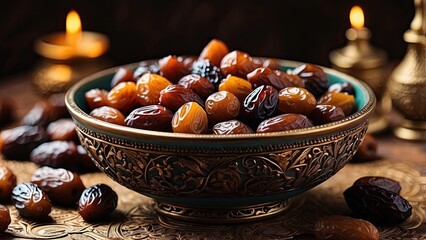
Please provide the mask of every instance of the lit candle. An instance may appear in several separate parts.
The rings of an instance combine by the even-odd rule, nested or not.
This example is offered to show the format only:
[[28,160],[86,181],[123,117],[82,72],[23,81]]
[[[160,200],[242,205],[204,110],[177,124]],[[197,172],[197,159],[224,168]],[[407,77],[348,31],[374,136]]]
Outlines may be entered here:
[[[343,48],[332,51],[329,56],[334,68],[351,75],[367,83],[372,89],[376,95],[379,101],[380,100],[385,87],[388,72],[387,65],[387,54],[382,50],[375,47],[370,44],[371,32],[365,25],[365,20],[363,10],[358,6],[354,6],[351,10],[349,16],[351,27],[346,32],[346,37],[348,41],[347,45]],[[387,123],[382,115],[379,103],[375,113],[375,114],[370,121],[369,132],[373,133],[382,131],[387,128]]]
[[37,53],[46,58],[57,60],[67,60],[75,58],[95,58],[104,54],[109,46],[109,40],[105,35],[98,33],[86,31],[82,31],[82,27],[79,15],[75,10],[70,10],[66,19],[66,32],[62,32],[54,33],[40,37],[35,44],[35,49]]

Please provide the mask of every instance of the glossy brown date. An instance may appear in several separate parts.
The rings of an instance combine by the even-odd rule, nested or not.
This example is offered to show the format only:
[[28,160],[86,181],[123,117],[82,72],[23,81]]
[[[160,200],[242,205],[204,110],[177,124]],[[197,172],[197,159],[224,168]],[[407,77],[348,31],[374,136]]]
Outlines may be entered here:
[[51,168],[46,166],[37,169],[33,174],[31,178],[31,183],[35,184],[46,193],[53,204],[64,206],[72,206],[76,204],[85,188],[78,174],[72,172],[62,168]]
[[48,125],[47,129],[46,129],[49,136],[52,141],[58,140],[63,141],[72,141],[77,142],[78,140],[77,132],[75,123],[69,118],[63,118],[65,119],[60,119],[53,122]]
[[51,210],[51,203],[49,198],[45,192],[41,190],[38,186],[32,183],[28,183],[24,182],[19,184],[13,189],[12,196],[12,202],[17,210],[18,210],[19,214],[25,217],[35,219],[39,219],[46,218],[50,214]]
[[177,84],[185,87],[192,90],[195,93],[203,99],[205,99],[211,94],[215,91],[214,86],[208,79],[196,74],[191,74],[185,76],[179,80]]
[[240,134],[248,134],[253,133],[253,130],[242,122],[237,120],[228,120],[230,121],[226,121],[215,124],[212,129],[213,134],[220,135]]
[[192,74],[196,74],[207,79],[214,85],[214,86],[216,90],[221,81],[224,77],[222,73],[220,68],[212,64],[209,60],[205,59],[199,59],[195,61],[194,61],[192,66],[191,71]]
[[224,121],[233,119],[237,117],[239,113],[240,109],[240,102],[236,96],[229,92],[225,91],[220,91],[214,93],[208,97],[205,103],[205,110],[207,114],[208,118],[212,123]]
[[271,86],[263,85],[253,90],[245,99],[242,105],[241,114],[246,122],[252,125],[256,125],[260,122],[274,115],[277,109],[278,103],[278,91]]
[[256,88],[263,85],[269,85],[273,87],[279,91],[280,90],[284,88],[293,86],[293,85],[288,79],[283,77],[285,73],[280,73],[279,77],[276,73],[280,71],[275,71],[268,68],[258,68],[253,71],[247,74],[247,80],[251,83],[254,88]]
[[78,212],[84,220],[89,222],[92,221],[99,220],[109,215],[116,209],[118,201],[118,197],[115,191],[107,185],[103,184],[98,184],[84,190],[79,200],[78,207]]
[[371,221],[374,223],[385,225],[396,225],[401,223],[411,216],[412,212],[412,207],[409,202],[396,193],[374,185],[354,185],[344,191],[344,197],[349,208],[355,213],[363,218]]
[[10,200],[13,188],[16,186],[17,182],[15,174],[6,166],[1,166],[0,169],[0,201],[3,202],[7,202]]
[[70,117],[65,105],[64,94],[53,94],[46,100],[40,101],[35,104],[27,114],[23,117],[22,122],[25,125],[30,125],[34,126],[37,125],[45,127],[50,123],[61,118],[65,118]]
[[3,232],[8,229],[8,225],[9,226],[11,222],[11,218],[9,210],[5,206],[1,205],[0,206],[0,232]]
[[159,101],[161,105],[173,111],[177,111],[182,105],[188,102],[195,102],[199,104],[199,105],[203,105],[204,103],[202,99],[195,93],[192,90],[180,85],[170,85],[163,89],[160,93]]
[[247,53],[235,50],[225,55],[221,61],[220,68],[223,74],[226,76],[230,74],[237,77],[246,78],[248,73],[252,72],[253,71],[260,66],[254,62],[252,58]]
[[103,107],[93,109],[90,113],[90,117],[91,116],[97,119],[110,123],[121,125],[125,125],[125,116],[119,110],[112,107],[107,106],[103,106]]
[[281,70],[281,68],[278,62],[274,59],[264,59],[266,60],[262,61],[262,67],[267,68],[274,70]]
[[354,96],[347,93],[342,92],[340,93],[336,92],[332,92],[332,93],[329,92],[324,95],[318,100],[318,104],[329,105],[333,105],[341,108],[346,116],[348,116],[356,109],[355,100]]
[[47,166],[55,168],[63,168],[71,170],[76,170],[78,165],[77,157],[78,157],[77,147],[75,143],[71,141],[53,141],[51,142],[47,142],[42,144],[36,148],[31,152],[31,161],[35,163],[40,166]]
[[278,108],[281,112],[286,113],[296,113],[305,115],[309,115],[316,106],[316,98],[307,90],[303,88],[295,87],[288,87],[279,91],[279,101]]
[[147,73],[158,74],[160,73],[160,70],[158,65],[158,61],[144,61],[140,63],[140,64],[135,70],[133,74],[133,81],[136,82],[142,76]]
[[367,177],[363,177],[356,180],[353,185],[372,185],[380,187],[392,192],[399,194],[401,190],[401,186],[399,182],[389,178],[377,176],[365,176]]
[[345,92],[351,95],[355,95],[355,92],[353,87],[350,83],[346,82],[342,83],[335,83],[329,86],[328,88],[328,92]]
[[212,64],[220,68],[220,64],[222,59],[225,55],[229,53],[229,50],[225,43],[217,39],[213,39],[206,45],[202,51],[199,56],[200,59],[205,59],[209,60]]
[[329,82],[328,78],[323,69],[315,65],[311,64],[305,64],[298,67],[291,71],[290,70],[291,74],[296,75],[303,79],[305,86],[306,89],[311,92],[314,96],[318,98],[320,96],[324,93],[325,93],[328,88]]
[[139,103],[143,106],[154,105],[159,103],[160,92],[168,86],[173,84],[169,80],[157,74],[145,73],[137,82],[136,87],[137,99]]
[[136,84],[133,82],[123,82],[121,83],[120,83],[110,90],[107,96],[108,106],[115,108],[122,112],[127,113],[137,105]]
[[173,55],[169,55],[169,56],[163,58],[159,60],[159,68],[163,77],[164,77],[172,83],[176,83],[180,80],[179,79],[188,74],[189,72],[187,68],[184,63],[180,59]]
[[104,106],[106,106],[108,105],[107,94],[108,96],[108,91],[101,89],[95,88],[97,89],[92,89],[86,92],[85,95],[85,99],[88,106],[90,110]]
[[15,160],[28,160],[30,155],[31,151],[39,145],[49,140],[49,136],[43,127],[37,126],[21,126],[6,130],[5,130],[0,133],[0,151],[6,159]]
[[227,91],[233,94],[238,98],[240,102],[243,102],[246,97],[253,91],[252,84],[248,81],[245,79],[238,77],[230,75],[229,75],[224,79],[223,79],[219,86],[218,90],[221,91]]
[[208,124],[208,118],[206,113],[204,109],[198,104],[194,102],[189,102],[180,107],[173,117],[172,122],[172,126],[173,132],[178,133],[188,133],[199,134],[207,132]]
[[380,238],[378,229],[374,225],[367,221],[361,219],[357,219],[344,216],[334,215],[320,217],[316,222],[314,228],[314,232],[316,239],[321,240],[333,239],[334,240],[345,240],[349,239],[354,240],[379,240]]
[[351,161],[354,162],[367,162],[379,159],[379,157],[377,153],[378,146],[378,142],[375,138],[375,137],[370,134],[366,134],[357,151]]
[[300,114],[296,114],[290,113],[289,114],[285,114],[279,115],[278,116],[267,119],[260,123],[258,127],[256,132],[258,133],[277,132],[282,131],[299,129],[303,128],[312,127],[313,125],[309,119],[305,116]]
[[319,104],[315,106],[315,107],[311,112],[308,117],[313,121],[315,125],[318,125],[325,124],[341,120],[346,117],[343,111],[340,107],[339,107],[331,105],[327,105]]
[[127,126],[141,129],[159,131],[171,131],[171,123],[173,116],[173,112],[163,106],[159,105],[149,105],[147,106],[141,107],[134,110],[126,117],[125,121]]
[[128,82],[130,81],[135,82],[133,76],[133,72],[127,69],[123,68],[119,68],[115,74],[114,75],[111,81],[111,88],[113,88],[119,84],[123,82]]

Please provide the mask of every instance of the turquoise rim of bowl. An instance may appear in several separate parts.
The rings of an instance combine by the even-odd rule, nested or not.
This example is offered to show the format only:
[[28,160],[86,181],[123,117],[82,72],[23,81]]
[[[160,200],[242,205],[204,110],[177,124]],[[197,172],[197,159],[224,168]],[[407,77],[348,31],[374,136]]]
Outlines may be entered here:
[[[311,137],[328,135],[355,127],[369,119],[374,110],[376,99],[374,94],[370,87],[362,81],[358,80],[353,77],[333,69],[322,67],[329,78],[330,84],[342,82],[348,82],[353,85],[355,92],[355,101],[358,110],[354,113],[341,120],[327,124],[306,128],[286,131],[269,133],[238,134],[230,135],[198,134],[175,133],[145,130],[122,126],[105,122],[92,117],[84,111],[87,107],[84,96],[85,92],[95,88],[110,90],[110,81],[119,68],[134,69],[141,64],[138,62],[104,70],[89,76],[74,84],[67,92],[65,98],[66,105],[73,118],[78,122],[92,130],[96,131],[100,130],[107,134],[112,134],[116,136],[124,136],[136,139],[141,138],[169,138],[198,140],[233,140],[244,139],[283,138],[287,140],[304,139]],[[291,69],[306,63],[287,60],[276,59],[281,66],[283,70]],[[150,62],[156,60],[146,60]]]

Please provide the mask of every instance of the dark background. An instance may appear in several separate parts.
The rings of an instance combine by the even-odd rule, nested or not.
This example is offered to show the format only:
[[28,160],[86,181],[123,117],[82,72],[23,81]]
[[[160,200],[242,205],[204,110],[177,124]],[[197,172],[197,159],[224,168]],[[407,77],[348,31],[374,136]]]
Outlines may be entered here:
[[190,0],[172,1],[158,0],[152,1],[130,0],[110,1],[15,0],[0,2],[0,79],[18,72],[30,69],[40,58],[34,53],[33,44],[36,38],[44,34],[65,30],[65,19],[69,10],[73,8],[80,14],[84,30],[96,31],[106,34],[110,39],[111,45],[107,55],[116,65],[161,57],[171,54],[180,55],[199,54],[206,43],[213,38],[220,38],[232,49],[244,50],[253,56],[264,56],[296,60],[329,66],[328,54],[332,50],[346,45],[344,33],[350,27],[349,12],[353,5],[359,5],[363,8],[366,20],[365,25],[373,32],[372,43],[388,52],[391,59],[398,60],[405,55],[406,45],[401,36],[407,30],[414,15],[413,0],[376,0],[372,1],[330,0],[308,0],[286,1],[282,0],[238,1],[213,0],[207,1]]

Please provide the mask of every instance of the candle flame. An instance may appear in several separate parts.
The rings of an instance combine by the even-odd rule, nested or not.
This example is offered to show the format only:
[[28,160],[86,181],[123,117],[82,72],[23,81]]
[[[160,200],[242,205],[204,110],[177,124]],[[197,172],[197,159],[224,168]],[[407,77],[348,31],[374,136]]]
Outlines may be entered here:
[[69,36],[77,36],[81,34],[82,29],[81,22],[80,18],[78,14],[75,10],[71,10],[68,14],[66,20],[66,34]]
[[353,28],[358,29],[360,29],[364,27],[364,14],[362,9],[358,6],[353,6],[350,12],[350,22]]

